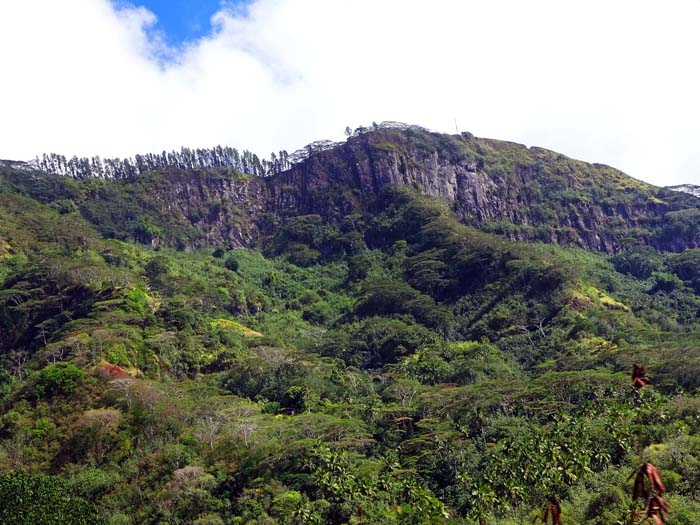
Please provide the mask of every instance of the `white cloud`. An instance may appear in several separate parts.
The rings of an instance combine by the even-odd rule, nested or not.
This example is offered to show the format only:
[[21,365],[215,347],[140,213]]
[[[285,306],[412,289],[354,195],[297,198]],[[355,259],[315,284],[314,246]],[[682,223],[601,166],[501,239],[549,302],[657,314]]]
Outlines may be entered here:
[[700,42],[700,3],[696,0],[473,0],[434,0],[429,3],[407,0],[257,0],[245,11],[222,11],[213,16],[214,33],[179,50],[166,50],[152,30],[154,15],[142,8],[116,10],[108,0],[8,0],[0,4],[0,158],[28,158],[45,151],[84,155],[123,155],[189,146],[232,145],[265,154],[276,149],[292,150],[321,138],[342,139],[342,129],[385,119],[421,124],[437,131],[453,132],[455,119],[462,131],[551,148],[577,158],[611,164],[638,178],[662,185],[685,182],[700,183],[700,103],[700,72],[696,66]]

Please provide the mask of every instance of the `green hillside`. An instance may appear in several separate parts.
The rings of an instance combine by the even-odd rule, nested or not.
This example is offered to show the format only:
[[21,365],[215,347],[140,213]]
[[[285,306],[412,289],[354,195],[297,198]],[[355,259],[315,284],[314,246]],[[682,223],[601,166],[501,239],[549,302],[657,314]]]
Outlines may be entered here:
[[[465,226],[451,204],[404,186],[386,185],[353,209],[335,207],[332,221],[325,214],[267,213],[254,228],[248,224],[251,211],[214,193],[201,194],[187,210],[157,205],[175,179],[187,184],[202,175],[213,181],[248,180],[250,176],[222,168],[199,172],[168,170],[129,181],[83,180],[6,168],[0,172],[0,523],[210,524],[521,524],[540,518],[551,497],[560,500],[565,524],[624,524],[646,501],[633,498],[633,472],[646,460],[660,467],[672,512],[666,523],[698,525],[700,512],[700,249],[659,252],[639,234],[626,251],[610,256],[570,246],[514,241],[495,223]],[[206,242],[208,217],[245,237],[248,248],[236,248],[222,237]],[[653,383],[639,390],[632,387],[632,364],[644,365]],[[622,187],[607,189],[609,199],[621,198]],[[696,209],[669,212],[690,216]]]

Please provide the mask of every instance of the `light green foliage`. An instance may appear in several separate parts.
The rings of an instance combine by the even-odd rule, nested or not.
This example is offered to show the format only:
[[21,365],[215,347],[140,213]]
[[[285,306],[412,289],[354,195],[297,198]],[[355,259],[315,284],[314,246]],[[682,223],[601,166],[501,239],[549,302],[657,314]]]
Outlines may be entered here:
[[50,365],[41,370],[36,377],[34,389],[35,394],[39,397],[50,397],[56,395],[65,395],[73,393],[84,376],[83,371],[72,364],[68,363],[60,363],[55,365]]

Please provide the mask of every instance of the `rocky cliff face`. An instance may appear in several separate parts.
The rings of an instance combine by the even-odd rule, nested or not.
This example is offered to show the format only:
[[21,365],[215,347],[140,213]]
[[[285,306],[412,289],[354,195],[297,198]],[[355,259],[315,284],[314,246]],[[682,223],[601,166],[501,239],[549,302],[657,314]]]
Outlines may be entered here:
[[631,243],[648,243],[662,249],[673,250],[700,246],[698,233],[683,227],[700,203],[698,198],[645,184],[607,166],[576,161],[550,151],[506,142],[476,138],[469,134],[455,135],[433,134],[421,129],[398,130],[382,129],[362,134],[333,149],[314,154],[288,171],[272,177],[212,177],[204,173],[168,172],[153,197],[161,213],[178,217],[190,223],[200,233],[193,235],[187,247],[210,245],[252,246],[257,244],[287,217],[319,213],[325,220],[333,222],[354,211],[366,210],[382,188],[392,185],[408,186],[424,194],[446,200],[464,224],[520,240],[572,244],[596,251],[615,253]]
[[516,239],[575,244],[591,250],[613,253],[624,248],[631,238],[667,249],[699,246],[700,239],[676,228],[674,235],[668,229],[674,211],[695,209],[700,203],[700,199],[676,193],[637,181],[610,167],[576,161],[550,151],[505,142],[476,138],[468,134],[457,136],[433,134],[423,130],[390,130],[382,129],[353,138],[333,150],[321,152],[280,175],[264,180],[264,203],[258,206],[281,216],[317,213],[332,221],[358,208],[363,209],[373,196],[389,185],[410,186],[424,194],[447,200],[464,223]]
[[584,163],[547,150],[507,142],[477,138],[469,134],[455,135],[434,134],[420,128],[398,129],[383,128],[362,133],[333,148],[315,153],[286,171],[267,179],[218,170],[196,171],[170,169],[129,182],[112,182],[82,193],[79,211],[107,234],[126,232],[144,243],[171,245],[185,249],[207,246],[258,246],[289,217],[315,213],[334,223],[348,214],[369,209],[382,189],[391,185],[407,186],[447,202],[462,222],[483,230],[502,234],[512,239],[577,245],[591,250],[614,253],[639,242],[674,251],[700,246],[700,197],[651,186],[604,165]]

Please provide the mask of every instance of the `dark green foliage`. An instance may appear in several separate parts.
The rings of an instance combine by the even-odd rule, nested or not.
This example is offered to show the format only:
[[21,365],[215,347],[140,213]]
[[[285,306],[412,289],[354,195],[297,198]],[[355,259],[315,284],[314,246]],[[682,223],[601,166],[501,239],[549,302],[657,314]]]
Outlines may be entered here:
[[415,319],[425,325],[434,328],[444,328],[450,321],[449,312],[436,305],[433,299],[428,296],[422,294],[401,281],[370,279],[363,283],[361,295],[354,309],[354,314],[360,318],[375,316],[390,316],[406,314],[410,315]]
[[361,321],[346,325],[323,338],[318,349],[322,355],[342,358],[347,364],[363,368],[378,368],[385,364],[394,363],[401,357],[412,353],[420,346],[432,341],[435,336],[424,327],[404,319],[388,319],[380,317],[371,317]]
[[688,209],[670,212],[666,216],[668,222],[663,228],[661,234],[661,238],[670,243],[680,244],[684,242],[696,243],[700,237],[700,209]]
[[654,285],[651,291],[654,293],[659,292],[664,292],[668,293],[672,292],[683,285],[682,281],[675,275],[662,272],[655,272],[653,275]]
[[146,274],[150,280],[154,281],[168,273],[170,269],[169,265],[169,261],[167,257],[161,256],[155,256],[144,266],[144,270]]
[[71,213],[78,211],[78,209],[74,201],[69,199],[62,200],[56,201],[52,203],[52,207],[56,209],[60,214],[64,214]]
[[284,254],[289,261],[299,266],[306,267],[319,262],[333,260],[346,254],[354,253],[362,249],[364,245],[362,238],[357,232],[351,232],[344,235],[335,227],[326,223],[320,215],[307,215],[292,218],[286,222],[272,240],[267,251],[269,254],[276,255]]
[[663,258],[657,251],[650,247],[646,246],[641,246],[627,251],[612,258],[612,262],[618,272],[628,274],[641,279],[645,279],[651,276],[652,273],[660,270],[663,265]]
[[224,265],[226,268],[233,272],[237,272],[239,267],[239,265],[238,260],[234,257],[230,256],[225,260]]
[[71,495],[69,488],[66,483],[56,477],[33,474],[21,471],[15,471],[11,473],[0,473],[0,522],[7,525],[24,525],[28,524],[43,525],[97,525],[107,523],[98,517],[93,504],[81,498]]
[[678,254],[673,254],[668,257],[668,268],[681,279],[689,283],[697,292],[700,291],[700,249],[690,249]]

